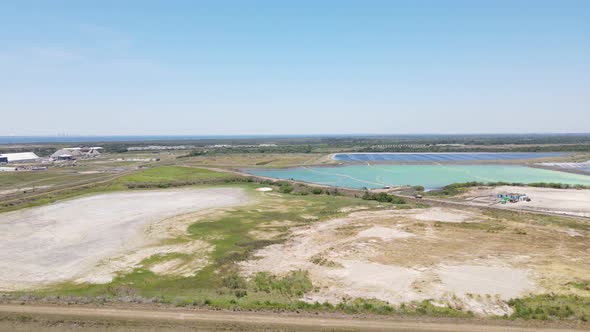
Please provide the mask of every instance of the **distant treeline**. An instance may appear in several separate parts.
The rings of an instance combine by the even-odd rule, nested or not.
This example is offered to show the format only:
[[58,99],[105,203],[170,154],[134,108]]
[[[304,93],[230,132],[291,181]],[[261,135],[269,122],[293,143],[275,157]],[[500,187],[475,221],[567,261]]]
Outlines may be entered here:
[[[548,152],[573,151],[590,152],[590,134],[527,134],[525,135],[407,135],[323,136],[261,137],[256,138],[210,139],[192,139],[107,142],[59,143],[36,143],[34,149],[41,155],[48,155],[59,147],[70,146],[101,146],[105,148],[105,152],[118,153],[127,152],[128,147],[137,147],[153,145],[171,146],[180,145],[195,145],[194,155],[209,153],[229,154],[238,153],[312,153],[355,152],[510,152]],[[19,148],[7,150],[2,152],[31,151],[23,143]],[[224,147],[212,147],[216,145],[228,145]]]

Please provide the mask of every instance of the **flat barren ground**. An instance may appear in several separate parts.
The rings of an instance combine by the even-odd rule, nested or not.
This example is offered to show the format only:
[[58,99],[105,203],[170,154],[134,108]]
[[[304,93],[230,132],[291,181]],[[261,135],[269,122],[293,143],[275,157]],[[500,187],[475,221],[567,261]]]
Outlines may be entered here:
[[[235,206],[249,201],[246,195],[241,189],[218,188],[208,189],[142,191],[101,194],[69,200],[46,206],[26,209],[0,214],[0,290],[15,290],[41,286],[73,279],[87,280],[101,283],[110,281],[117,270],[133,268],[134,262],[159,252],[174,251],[171,247],[157,247],[157,238],[147,236],[145,227],[157,221],[180,214],[218,207]],[[126,258],[118,262],[112,258],[119,256]],[[196,248],[201,244],[184,244]]]
[[[490,187],[474,188],[459,197],[462,199],[477,204],[491,206],[499,208],[506,208],[537,211],[584,217],[590,217],[590,190],[562,189],[508,186],[501,186],[499,187]],[[497,195],[501,193],[525,193],[531,198],[530,202],[524,202],[500,204]]]
[[424,209],[369,211],[354,212],[347,216],[293,229],[287,242],[266,247],[255,253],[254,259],[241,264],[245,275],[266,271],[279,275],[295,270],[308,270],[316,290],[306,294],[305,299],[311,302],[330,302],[335,304],[359,298],[370,298],[398,304],[427,300],[433,300],[436,305],[469,311],[482,315],[508,315],[512,313],[508,300],[534,294],[576,291],[566,283],[585,278],[590,272],[587,231],[541,225],[525,219],[500,218],[475,209],[453,209],[436,207]]

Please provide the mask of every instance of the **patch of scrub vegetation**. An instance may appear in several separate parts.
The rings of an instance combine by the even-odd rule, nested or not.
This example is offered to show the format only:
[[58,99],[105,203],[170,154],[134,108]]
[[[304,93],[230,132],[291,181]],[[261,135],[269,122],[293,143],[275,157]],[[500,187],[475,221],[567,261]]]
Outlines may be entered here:
[[321,254],[317,254],[317,255],[312,256],[310,261],[314,264],[322,266],[331,267],[339,267],[343,266],[341,264],[328,259],[322,255]]
[[226,173],[218,172],[202,168],[175,166],[162,166],[142,170],[133,174],[122,177],[120,181],[125,183],[132,182],[162,182],[182,180],[197,180],[221,178],[227,178],[233,176]]
[[531,225],[536,225],[579,230],[590,231],[590,224],[586,220],[572,217],[565,217],[549,215],[535,214],[529,214],[520,212],[494,209],[486,209],[482,211],[485,215],[498,222],[508,221]]
[[190,185],[215,182],[217,180],[227,180],[238,177],[230,174],[214,171],[202,168],[175,166],[160,166],[162,167],[149,168],[121,178],[118,181],[125,184],[129,188],[174,187],[185,185]]
[[555,320],[580,320],[585,322],[590,319],[590,297],[582,297],[574,295],[565,295],[545,294],[543,295],[538,295],[517,299],[510,300],[508,303],[515,311],[510,316],[511,319],[518,319]]
[[581,290],[590,291],[590,280],[581,280],[583,281],[568,282],[567,285],[575,288]]
[[302,297],[305,293],[310,292],[313,288],[313,286],[307,271],[297,270],[299,271],[292,271],[284,277],[278,277],[266,272],[259,272],[253,276],[252,281],[256,291],[269,293],[273,292],[277,292],[284,296],[292,299]]
[[502,225],[499,221],[495,221],[475,222],[459,222],[455,223],[447,222],[443,222],[437,221],[433,226],[437,227],[462,228],[464,229],[475,230],[483,231],[490,233],[497,233],[506,229],[506,226]]
[[378,193],[371,193],[367,191],[366,191],[362,197],[362,199],[367,200],[371,200],[384,203],[402,204],[406,204],[405,200],[399,197],[382,192]]

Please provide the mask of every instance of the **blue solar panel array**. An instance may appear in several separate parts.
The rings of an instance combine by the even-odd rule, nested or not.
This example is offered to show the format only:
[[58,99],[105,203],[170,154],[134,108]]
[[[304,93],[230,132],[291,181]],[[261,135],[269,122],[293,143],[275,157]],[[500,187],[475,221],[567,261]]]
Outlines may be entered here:
[[360,162],[369,162],[373,161],[388,162],[450,162],[473,161],[504,160],[519,160],[562,156],[566,154],[557,152],[555,153],[340,153],[335,155],[334,159],[339,161]]

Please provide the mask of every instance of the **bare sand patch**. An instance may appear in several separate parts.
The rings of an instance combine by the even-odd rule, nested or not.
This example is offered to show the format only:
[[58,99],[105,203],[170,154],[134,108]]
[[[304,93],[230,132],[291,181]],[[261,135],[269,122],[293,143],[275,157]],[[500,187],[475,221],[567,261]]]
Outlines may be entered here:
[[380,238],[384,240],[398,239],[402,238],[406,238],[415,236],[415,234],[410,233],[396,229],[385,227],[375,226],[360,232],[357,235],[357,237],[371,237]]
[[[132,266],[142,259],[167,249],[156,245],[162,239],[149,237],[146,232],[146,226],[158,221],[180,214],[211,208],[244,204],[250,200],[242,189],[223,188],[207,189],[140,191],[101,194],[64,201],[46,206],[0,214],[0,290],[11,290],[33,288],[69,280],[93,280],[107,282],[117,268]],[[173,253],[178,249],[167,248]],[[125,257],[122,261],[116,257]]]
[[459,223],[462,222],[477,222],[476,218],[476,214],[472,212],[463,210],[453,209],[434,207],[435,208],[424,209],[424,211],[414,214],[414,218],[417,220],[428,221],[451,222]]
[[[536,287],[530,268],[515,266],[523,264],[521,260],[512,257],[502,258],[503,252],[491,256],[488,251],[502,246],[482,247],[480,241],[491,236],[483,231],[476,234],[482,238],[462,235],[468,229],[453,227],[438,227],[421,221],[444,220],[448,222],[485,221],[487,217],[474,210],[465,211],[443,208],[428,209],[367,211],[352,213],[348,216],[299,227],[292,229],[290,238],[285,243],[269,246],[256,252],[255,258],[240,265],[245,276],[264,271],[282,275],[294,270],[305,270],[309,272],[316,290],[305,295],[304,300],[336,303],[356,298],[374,298],[394,304],[426,300],[432,300],[440,305],[456,307],[482,314],[501,314],[510,313],[510,307],[505,303],[508,299],[523,295]],[[508,236],[512,240],[516,235],[511,232]],[[465,248],[458,256],[455,251]]]
[[169,260],[155,264],[149,267],[149,270],[160,275],[172,275],[186,277],[192,276],[197,272],[208,264],[208,254],[212,251],[213,247],[206,243],[201,241],[195,241],[189,245],[193,246],[188,250],[182,250],[182,248],[174,248],[172,253],[190,254],[190,256],[184,259],[182,258],[178,258]]
[[[509,186],[502,186],[498,187],[494,187],[474,188],[459,197],[476,204],[492,206],[502,208],[506,208],[541,211],[583,217],[590,217],[590,190],[562,189]],[[501,193],[526,193],[531,198],[531,202],[524,202],[500,204],[496,196]]]
[[213,249],[208,243],[198,240],[175,245],[150,246],[132,250],[128,250],[119,255],[106,258],[99,261],[95,267],[90,270],[83,276],[74,280],[75,282],[80,283],[87,282],[100,284],[109,282],[119,273],[129,272],[136,268],[141,266],[142,261],[155,255],[161,255],[177,253],[180,254],[191,254],[191,259],[184,260],[173,269],[165,271],[164,269],[165,265],[157,267],[155,273],[161,274],[174,275],[191,275],[208,263],[207,254]]
[[360,206],[356,207],[346,207],[339,209],[339,212],[343,213],[347,213],[357,211],[367,210],[370,207],[364,206]]
[[282,234],[282,232],[269,230],[253,230],[247,233],[256,239],[265,240],[269,240],[274,239],[278,237]]
[[340,260],[342,268],[332,269],[327,269],[320,275],[330,286],[321,290],[319,294],[314,294],[308,298],[313,301],[320,301],[337,302],[337,297],[343,298],[374,298],[383,300],[394,303],[400,303],[413,301],[421,298],[416,293],[412,291],[412,285],[421,272],[413,269],[395,266],[360,261]]
[[173,274],[178,274],[178,269],[182,267],[185,263],[186,262],[182,259],[178,258],[179,259],[174,259],[170,260],[157,264],[154,265],[149,268],[149,270],[157,274],[162,275]]
[[528,270],[509,267],[495,266],[467,265],[458,265],[452,266],[442,265],[435,269],[441,280],[441,287],[446,291],[462,296],[469,294],[476,294],[496,296],[506,300],[518,297],[528,290],[533,290],[535,286],[532,282]]

